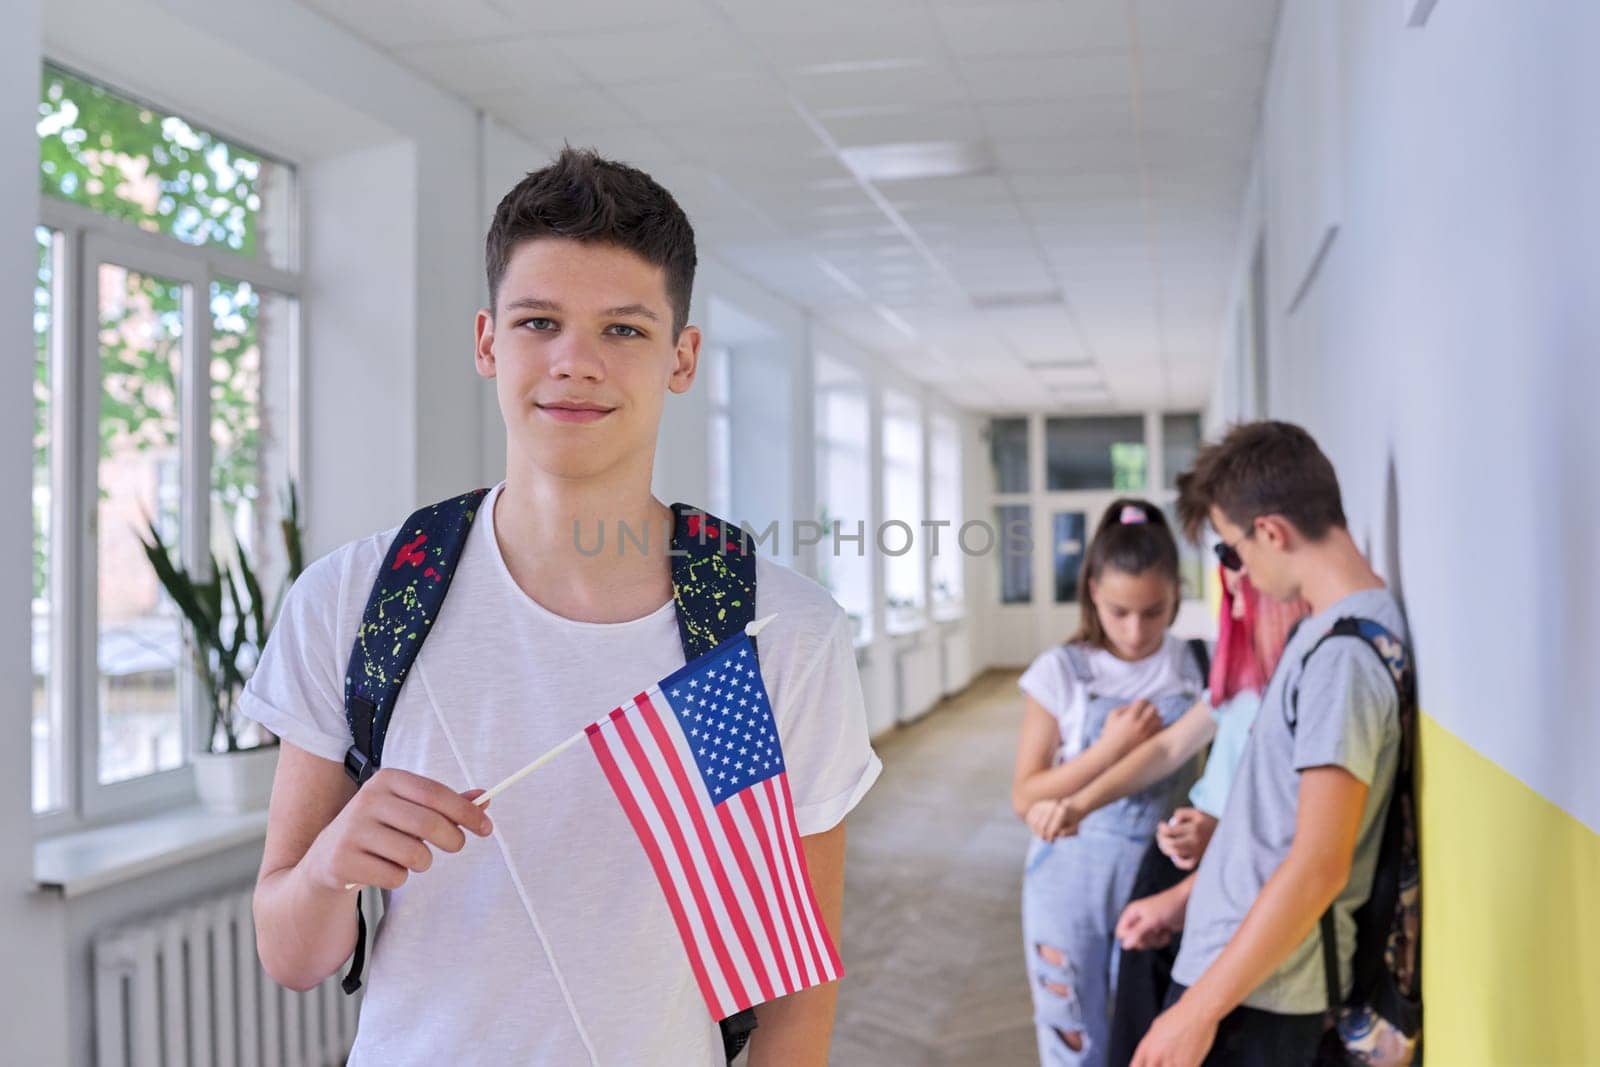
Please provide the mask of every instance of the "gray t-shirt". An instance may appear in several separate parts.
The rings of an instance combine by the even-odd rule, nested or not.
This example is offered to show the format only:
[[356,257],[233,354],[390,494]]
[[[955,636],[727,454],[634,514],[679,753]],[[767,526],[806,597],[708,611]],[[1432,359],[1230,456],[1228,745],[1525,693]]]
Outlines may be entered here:
[[[1349,993],[1355,936],[1354,913],[1369,895],[1399,752],[1400,733],[1398,700],[1392,678],[1373,650],[1356,637],[1331,638],[1302,669],[1305,656],[1342,616],[1372,618],[1403,640],[1407,637],[1401,610],[1388,589],[1356,592],[1304,621],[1287,647],[1267,688],[1224,813],[1200,865],[1188,907],[1180,952],[1172,973],[1175,980],[1191,987],[1227,944],[1266,883],[1288,855],[1296,824],[1300,771],[1321,766],[1341,766],[1370,787],[1359,830],[1350,879],[1334,904],[1341,974],[1341,997]],[[1246,1006],[1287,1015],[1322,1012],[1328,1004],[1319,930],[1315,928],[1244,1002]],[[1288,724],[1289,698],[1298,689],[1298,725],[1292,732]]]

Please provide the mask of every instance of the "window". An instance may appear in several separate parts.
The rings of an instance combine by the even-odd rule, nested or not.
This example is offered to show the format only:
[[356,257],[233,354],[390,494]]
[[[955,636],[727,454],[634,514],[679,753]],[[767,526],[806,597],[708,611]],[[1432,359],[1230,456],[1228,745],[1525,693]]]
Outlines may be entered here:
[[146,232],[167,236],[187,245],[214,248],[273,267],[292,267],[293,168],[226,140],[183,119],[48,65],[44,70],[38,125],[41,189],[45,195],[82,206],[104,218],[124,222]]
[[925,516],[923,474],[923,427],[920,407],[914,399],[890,389],[884,393],[883,424],[883,488],[884,524],[880,531],[881,543],[878,547],[884,556],[886,625],[891,632],[905,632],[921,624],[924,615],[927,550],[921,523]]
[[1053,518],[1052,543],[1055,602],[1059,604],[1078,602],[1079,597],[1078,582],[1085,552],[1087,548],[1086,516],[1083,511],[1055,512]]
[[929,529],[931,551],[931,535],[938,533],[937,552],[932,555],[932,609],[936,614],[951,615],[960,611],[964,600],[964,558],[958,542],[958,535],[964,520],[961,438],[959,426],[953,418],[936,414],[931,420],[930,451],[930,489],[932,500],[931,520],[947,522],[948,526]]
[[1167,414],[1162,416],[1162,441],[1164,477],[1165,486],[1170,489],[1175,488],[1177,477],[1192,467],[1199,450],[1201,439],[1201,422],[1199,414]]
[[996,491],[1002,493],[1025,493],[1029,491],[1028,446],[1028,419],[1023,417],[991,419],[990,427],[991,462],[993,466]]
[[818,579],[850,616],[857,642],[869,639],[872,631],[873,545],[869,455],[871,425],[866,385],[849,366],[820,354],[816,360],[815,434],[817,445],[818,520],[826,531],[817,547]]
[[43,72],[38,123],[42,225],[36,230],[33,617],[33,810],[61,822],[96,821],[130,806],[177,802],[190,794],[189,752],[206,746],[197,684],[186,656],[183,622],[146,561],[138,532],[149,519],[195,570],[242,547],[271,590],[286,572],[278,526],[295,456],[299,276],[293,271],[294,169],[162,111],[48,66]]
[[995,556],[999,565],[999,579],[1000,601],[1002,605],[1025,604],[1032,602],[1032,570],[1031,505],[1000,505],[995,508],[996,545]]
[[1046,488],[1050,491],[1107,489],[1131,492],[1144,491],[1147,485],[1147,450],[1142,416],[1128,416],[1067,418],[1053,417],[1045,419],[1046,457]]

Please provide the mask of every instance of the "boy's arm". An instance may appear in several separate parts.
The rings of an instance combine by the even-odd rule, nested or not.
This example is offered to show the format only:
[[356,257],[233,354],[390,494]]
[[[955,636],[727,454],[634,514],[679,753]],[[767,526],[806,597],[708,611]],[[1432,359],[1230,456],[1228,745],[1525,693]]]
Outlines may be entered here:
[[1215,725],[1208,702],[1203,697],[1174,723],[1140,745],[1067,799],[1069,826],[1101,807],[1147,788],[1169,776],[1200,751],[1215,734]]
[[[758,1026],[750,1038],[748,1060],[750,1067],[826,1066],[838,992],[838,982],[830,982],[759,1005],[756,1010]],[[800,840],[816,901],[836,947],[841,947],[840,938],[844,883],[845,827],[842,822],[831,829]]]
[[1190,990],[1152,1026],[1134,1058],[1134,1067],[1199,1064],[1214,1040],[1218,1023],[1268,977],[1308,935],[1348,881],[1368,787],[1352,773],[1337,766],[1318,766],[1301,772],[1295,834],[1288,855],[1268,881],[1226,947]]
[[1159,714],[1147,701],[1138,701],[1113,711],[1099,737],[1078,755],[1058,765],[1050,765],[1061,739],[1055,718],[1032,696],[1028,696],[1015,767],[1012,796],[1014,812],[1023,818],[1034,803],[1046,800],[1055,801],[1070,795],[1107,770],[1128,751],[1161,728]]

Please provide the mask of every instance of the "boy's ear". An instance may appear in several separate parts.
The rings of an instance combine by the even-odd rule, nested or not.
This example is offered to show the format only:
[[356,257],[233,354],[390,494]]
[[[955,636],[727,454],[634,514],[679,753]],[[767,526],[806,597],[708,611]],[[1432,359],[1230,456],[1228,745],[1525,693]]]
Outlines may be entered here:
[[495,379],[497,372],[495,355],[493,350],[494,334],[494,321],[492,312],[487,308],[482,308],[477,313],[475,325],[475,368],[480,377],[487,379]]
[[679,334],[674,355],[674,364],[668,383],[669,391],[680,394],[687,392],[694,380],[698,364],[698,357],[702,340],[702,333],[696,326],[685,326]]
[[1290,550],[1300,542],[1301,538],[1298,531],[1291,522],[1279,515],[1270,514],[1256,519],[1256,536],[1270,544],[1280,552]]

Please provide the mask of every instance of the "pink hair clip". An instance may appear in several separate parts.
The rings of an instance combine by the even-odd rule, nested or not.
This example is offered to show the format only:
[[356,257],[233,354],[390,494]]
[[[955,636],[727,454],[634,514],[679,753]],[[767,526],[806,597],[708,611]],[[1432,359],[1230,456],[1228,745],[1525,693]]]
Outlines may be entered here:
[[1141,507],[1133,504],[1123,505],[1119,518],[1119,523],[1124,525],[1133,524],[1143,524],[1149,521],[1147,512]]

